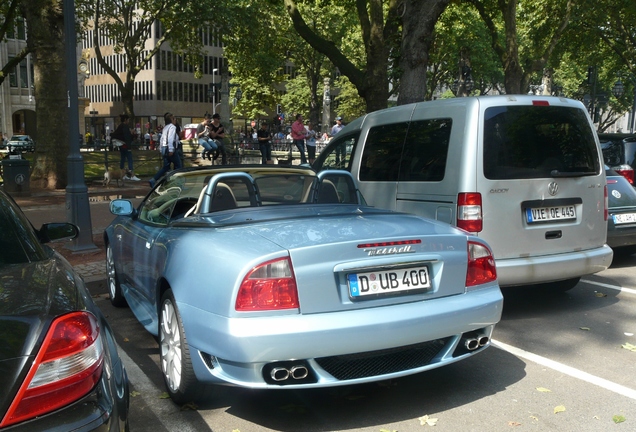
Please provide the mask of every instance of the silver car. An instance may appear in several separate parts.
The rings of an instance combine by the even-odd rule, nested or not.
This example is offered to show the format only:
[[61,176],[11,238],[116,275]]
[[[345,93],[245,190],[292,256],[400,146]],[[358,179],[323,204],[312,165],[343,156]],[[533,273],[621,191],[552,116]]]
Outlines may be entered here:
[[503,302],[491,249],[483,240],[443,223],[363,205],[350,172],[326,172],[318,175],[310,168],[274,165],[239,165],[177,170],[162,179],[136,209],[128,200],[113,200],[110,210],[118,216],[106,230],[107,265],[111,302],[118,307],[128,304],[139,321],[151,333],[159,337],[161,366],[168,393],[177,404],[196,399],[203,383],[230,384],[249,388],[290,389],[357,384],[409,375],[462,360],[488,347],[494,326],[500,319]]

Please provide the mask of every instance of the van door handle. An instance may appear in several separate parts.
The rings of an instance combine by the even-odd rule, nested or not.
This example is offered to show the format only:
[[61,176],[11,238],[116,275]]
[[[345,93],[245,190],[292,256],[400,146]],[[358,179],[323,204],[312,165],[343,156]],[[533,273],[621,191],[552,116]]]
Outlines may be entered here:
[[554,239],[558,239],[562,237],[562,232],[561,230],[558,230],[554,231],[549,231],[545,233],[545,237],[547,240]]

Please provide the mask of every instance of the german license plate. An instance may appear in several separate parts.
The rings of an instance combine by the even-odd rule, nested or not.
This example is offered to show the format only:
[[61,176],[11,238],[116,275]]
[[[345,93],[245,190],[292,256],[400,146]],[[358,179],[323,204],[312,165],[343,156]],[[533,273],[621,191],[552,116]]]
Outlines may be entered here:
[[389,294],[404,291],[427,289],[430,288],[430,284],[428,268],[426,266],[421,267],[387,271],[381,271],[365,273],[354,273],[348,275],[349,292],[351,297],[363,297],[368,295]]
[[562,220],[569,220],[576,219],[576,210],[574,205],[570,205],[566,206],[545,207],[537,208],[526,208],[527,223],[531,223]]
[[613,221],[615,225],[622,224],[632,223],[636,223],[636,214],[634,213],[629,213],[625,214],[616,214],[612,215]]

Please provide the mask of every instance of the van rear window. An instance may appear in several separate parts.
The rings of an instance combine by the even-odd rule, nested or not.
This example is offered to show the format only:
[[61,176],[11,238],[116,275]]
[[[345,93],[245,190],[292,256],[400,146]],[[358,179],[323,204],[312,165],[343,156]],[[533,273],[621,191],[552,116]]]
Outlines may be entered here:
[[589,175],[594,175],[600,172],[600,164],[594,136],[584,111],[574,108],[555,106],[516,106],[488,108],[485,113],[483,159],[485,177],[491,179],[521,179]]

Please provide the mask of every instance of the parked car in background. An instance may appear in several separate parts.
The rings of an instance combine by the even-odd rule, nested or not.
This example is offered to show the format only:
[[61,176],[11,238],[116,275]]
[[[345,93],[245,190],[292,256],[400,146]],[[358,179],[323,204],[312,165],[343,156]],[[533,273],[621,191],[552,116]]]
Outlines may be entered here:
[[94,303],[82,279],[65,259],[45,244],[50,241],[74,238],[78,233],[77,227],[68,223],[45,224],[38,230],[34,230],[29,221],[10,197],[0,190],[0,317],[0,430],[20,431],[79,430],[127,431],[129,398],[127,375],[118,354],[113,334],[103,315]]
[[612,133],[600,133],[598,135],[601,147],[603,153],[604,163],[617,173],[625,177],[630,184],[634,185],[635,176],[634,171],[636,168],[636,135],[632,134]]
[[636,190],[624,177],[613,170],[606,167],[606,174],[608,189],[608,206],[609,210],[607,244],[613,249],[615,255],[626,255],[636,253]]
[[562,291],[574,288],[582,276],[605,270],[612,262],[612,251],[606,244],[605,174],[596,134],[584,105],[578,101],[555,97],[520,95],[502,95],[443,99],[398,106],[370,113],[352,121],[335,136],[312,164],[317,171],[347,170],[352,173],[362,193],[372,206],[416,214],[457,226],[485,240],[492,247],[497,263],[498,280],[501,286],[540,286]]
[[29,135],[15,135],[7,142],[6,147],[10,153],[23,152],[35,152],[35,143]]
[[503,303],[491,250],[484,241],[442,222],[365,206],[348,171],[316,173],[309,167],[270,165],[239,165],[191,168],[173,171],[159,182],[136,209],[129,200],[118,199],[111,202],[111,211],[117,216],[104,232],[111,302],[116,306],[128,304],[141,324],[159,340],[161,368],[168,393],[177,404],[197,399],[202,382],[262,389],[293,389],[357,384],[405,376],[465,359],[489,346],[493,328],[500,319]]

